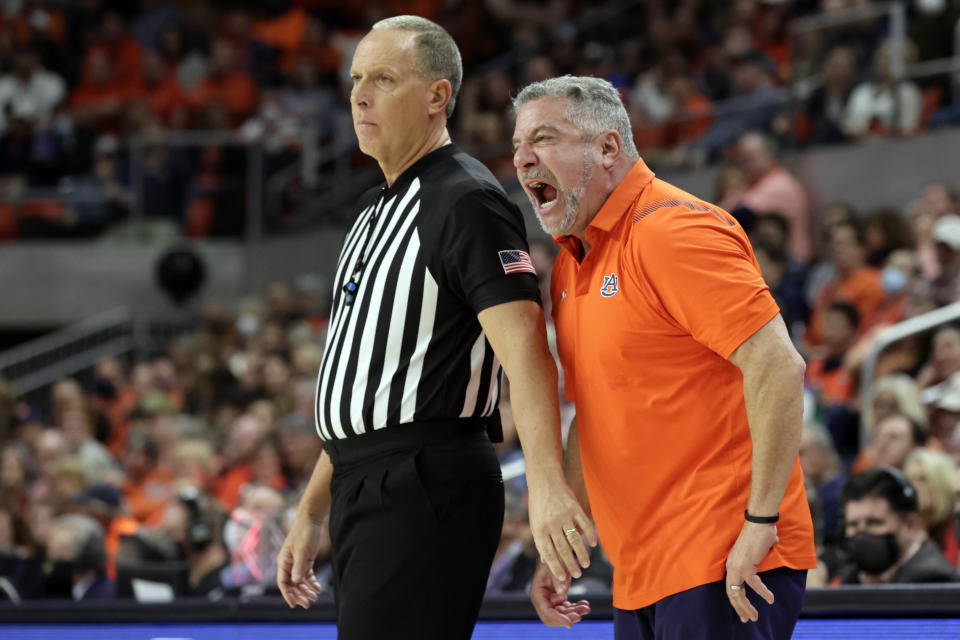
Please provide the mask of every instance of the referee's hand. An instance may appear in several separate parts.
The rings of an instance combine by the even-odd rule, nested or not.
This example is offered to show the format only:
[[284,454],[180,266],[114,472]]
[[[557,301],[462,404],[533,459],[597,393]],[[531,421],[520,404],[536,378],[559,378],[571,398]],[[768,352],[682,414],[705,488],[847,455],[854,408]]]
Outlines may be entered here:
[[590,558],[584,540],[592,547],[597,545],[597,535],[594,525],[581,507],[566,482],[559,478],[552,480],[542,479],[538,481],[528,475],[529,499],[528,510],[534,540],[541,559],[549,568],[558,586],[570,577],[578,578],[582,575],[581,568],[590,567]]
[[287,604],[292,608],[298,605],[306,609],[317,600],[322,589],[313,572],[313,564],[319,552],[322,542],[323,524],[311,520],[299,512],[278,555],[277,570],[277,583],[283,597]]
[[590,613],[590,606],[588,601],[584,600],[572,603],[567,600],[567,594],[570,584],[570,578],[566,577],[563,581],[557,583],[548,567],[541,562],[536,569],[531,585],[530,592],[531,601],[534,606],[541,621],[548,626],[570,628],[584,616]]

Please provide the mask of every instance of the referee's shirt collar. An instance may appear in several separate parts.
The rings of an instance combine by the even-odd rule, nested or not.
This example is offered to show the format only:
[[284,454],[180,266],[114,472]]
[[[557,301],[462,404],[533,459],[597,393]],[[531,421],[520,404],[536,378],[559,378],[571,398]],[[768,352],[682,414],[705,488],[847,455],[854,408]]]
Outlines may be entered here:
[[391,196],[401,192],[407,187],[412,180],[420,175],[427,169],[435,164],[453,156],[461,150],[454,143],[448,143],[423,156],[408,168],[395,180],[393,184],[384,188],[383,194],[388,198]]
[[[607,198],[586,229],[586,234],[591,235],[598,231],[609,234],[637,200],[643,190],[654,179],[654,174],[647,166],[642,159],[638,159],[633,167]],[[567,249],[575,256],[580,256],[580,241],[574,236],[568,235],[554,236],[554,242]]]

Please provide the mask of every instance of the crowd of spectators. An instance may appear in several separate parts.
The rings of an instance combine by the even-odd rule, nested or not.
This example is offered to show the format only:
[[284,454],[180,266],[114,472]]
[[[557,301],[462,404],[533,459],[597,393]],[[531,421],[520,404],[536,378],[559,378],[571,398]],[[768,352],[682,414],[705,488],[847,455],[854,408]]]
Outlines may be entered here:
[[[140,209],[147,218],[173,221],[182,232],[196,236],[238,233],[242,228],[245,141],[258,140],[267,152],[266,175],[302,159],[307,169],[274,187],[267,223],[274,228],[289,228],[324,168],[318,149],[349,156],[352,169],[370,167],[369,160],[351,151],[353,140],[347,104],[349,62],[356,42],[375,19],[408,11],[437,20],[451,31],[463,51],[465,81],[452,126],[457,140],[503,176],[509,176],[510,96],[526,83],[562,73],[603,76],[618,86],[632,117],[639,148],[651,164],[690,166],[725,159],[743,131],[758,128],[789,144],[824,144],[895,132],[910,135],[933,123],[956,120],[949,82],[942,77],[919,84],[894,77],[887,16],[880,15],[791,36],[790,21],[814,14],[835,14],[871,4],[862,0],[740,0],[729,4],[692,0],[603,4],[611,17],[591,19],[591,4],[580,0],[487,0],[483,2],[278,0],[259,2],[140,0],[135,2],[30,0],[0,2],[0,237],[92,236],[128,216],[133,206],[130,143],[138,135],[146,142],[138,172]],[[907,64],[952,55],[952,35],[960,10],[955,2],[908,2],[909,36],[902,53]],[[237,145],[195,137],[189,144],[169,133],[196,130],[236,136]]]

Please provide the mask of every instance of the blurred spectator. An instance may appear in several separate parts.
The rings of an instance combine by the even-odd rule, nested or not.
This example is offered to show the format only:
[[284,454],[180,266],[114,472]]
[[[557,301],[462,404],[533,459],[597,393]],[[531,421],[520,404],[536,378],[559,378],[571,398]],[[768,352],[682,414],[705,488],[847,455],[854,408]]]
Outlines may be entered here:
[[828,55],[823,67],[820,86],[812,93],[805,106],[805,114],[808,120],[809,132],[809,141],[814,144],[837,143],[845,140],[844,121],[848,103],[856,78],[857,64],[855,50],[843,45],[833,48]]
[[161,123],[168,125],[174,122],[183,122],[190,104],[175,75],[168,67],[159,53],[149,49],[143,56],[143,64],[141,84],[136,89],[132,96],[134,100],[146,102],[151,112]]
[[905,318],[917,271],[915,256],[912,251],[905,249],[895,249],[889,253],[881,271],[881,282],[884,294],[883,300],[874,313],[862,320],[861,332],[897,323]]
[[938,389],[925,391],[925,400],[930,401],[930,399],[946,389],[949,384],[948,379],[955,373],[960,372],[960,324],[950,323],[937,328],[933,336],[930,356],[926,364],[917,375],[917,383],[922,390],[935,385],[939,385]]
[[97,140],[93,148],[93,167],[90,173],[79,177],[70,185],[69,198],[70,204],[61,223],[64,231],[71,235],[85,237],[99,234],[109,226],[127,218],[129,214],[132,197],[126,184],[127,177],[122,173],[120,141],[114,134],[103,134]]
[[780,246],[764,240],[754,240],[753,247],[764,280],[778,304],[786,325],[794,337],[801,336],[803,328],[806,324],[807,310],[802,283],[802,273],[791,271],[789,258]]
[[[210,145],[201,148],[198,169],[186,190],[185,235],[192,237],[239,235],[244,228],[244,219],[246,207],[244,202],[245,194],[240,174],[231,163],[236,163],[238,154],[227,152],[227,147]],[[208,111],[226,114],[223,103],[215,102],[208,105]]]
[[164,143],[162,129],[153,129],[145,132],[145,144],[142,150],[142,180],[143,196],[141,205],[145,217],[156,220],[169,220],[181,225],[183,221],[187,186],[190,180],[190,167],[183,154],[176,149]]
[[500,541],[495,553],[486,589],[486,595],[493,595],[511,592],[523,593],[527,591],[538,562],[538,556],[535,549],[529,525],[525,501],[522,492],[513,485],[509,484],[504,486],[505,500],[503,530]]
[[322,441],[318,438],[312,417],[297,413],[293,413],[280,421],[278,432],[280,442],[282,463],[288,475],[291,488],[298,490],[306,485],[322,449]]
[[854,378],[844,361],[848,351],[853,344],[860,318],[855,306],[845,301],[834,301],[827,307],[823,331],[824,343],[821,354],[809,357],[806,372],[806,382],[815,394],[818,404],[824,407],[830,407],[834,405],[845,405],[854,395]]
[[706,160],[716,160],[723,148],[736,141],[746,131],[767,129],[776,117],[781,114],[787,103],[787,97],[782,89],[774,86],[769,61],[761,54],[751,53],[737,58],[734,62],[732,79],[735,90],[734,96],[715,110],[715,122],[699,141],[694,144],[692,159],[696,165]]
[[929,405],[929,433],[932,443],[946,447],[950,452],[955,445],[960,425],[960,371],[951,375],[945,382],[926,389],[924,393],[925,399]]
[[237,126],[245,118],[252,114],[256,105],[257,87],[250,73],[241,69],[238,64],[236,51],[230,41],[220,38],[213,43],[210,65],[207,76],[190,92],[189,97],[192,107],[199,112],[211,103],[219,103],[226,109],[231,126]]
[[954,460],[944,452],[927,449],[916,449],[908,456],[904,469],[905,473],[916,489],[918,500],[918,510],[928,534],[951,564],[957,568],[960,561],[960,536],[958,530],[960,515],[956,512],[958,483],[960,483],[960,472]]
[[960,300],[960,215],[950,214],[941,217],[934,223],[931,234],[936,254],[937,270],[937,276],[927,282],[931,295],[938,304],[942,305]]
[[[870,134],[895,132],[905,134],[912,134],[918,131],[923,104],[923,97],[915,84],[907,80],[898,80],[893,74],[891,59],[892,43],[887,39],[875,53],[873,69],[875,79],[857,85],[851,94],[844,119],[844,131],[846,135],[859,138]],[[917,61],[916,46],[909,40],[904,40],[904,60],[907,67]]]
[[955,189],[943,182],[934,181],[924,185],[920,199],[909,209],[910,226],[921,272],[926,279],[935,279],[939,274],[939,262],[933,234],[933,228],[939,219],[948,215],[960,213],[958,194]]
[[55,109],[66,98],[66,86],[62,77],[55,73],[43,68],[37,50],[27,47],[17,51],[12,72],[0,78],[0,133],[6,130],[6,120],[8,112],[22,114],[29,117],[31,121],[39,125],[46,124],[53,114]]
[[70,106],[73,118],[79,127],[98,132],[119,132],[124,108],[135,89],[136,85],[125,85],[121,82],[114,62],[106,50],[93,48],[85,58],[81,83],[70,94]]
[[168,503],[161,529],[182,551],[182,557],[189,566],[189,595],[208,596],[223,588],[222,573],[230,564],[229,557],[223,542],[224,514],[213,499],[189,486]]
[[799,459],[805,477],[813,486],[819,498],[823,525],[821,543],[831,544],[839,540],[842,536],[839,525],[840,521],[841,493],[847,479],[829,433],[821,424],[806,424],[803,429],[799,450]]
[[156,526],[161,522],[166,503],[172,491],[172,475],[170,470],[158,466],[159,455],[156,441],[145,431],[138,431],[130,433],[121,456],[121,463],[126,476],[126,481],[123,486],[123,492],[131,513],[141,523]]
[[876,466],[891,467],[903,470],[907,457],[915,450],[925,444],[927,437],[926,433],[922,427],[905,415],[897,413],[878,420],[875,431],[875,436],[872,444],[875,462]]
[[33,458],[28,448],[20,442],[11,441],[0,449],[0,495],[3,501],[20,509],[24,508],[27,504],[29,487],[37,476],[37,469]]
[[221,476],[217,481],[215,495],[222,505],[228,510],[236,507],[243,486],[250,483],[253,477],[253,463],[267,434],[266,425],[258,417],[248,413],[241,416],[231,425],[223,451],[224,469]]
[[[75,600],[85,600],[111,598],[115,597],[115,583],[106,576],[106,556],[104,530],[94,519],[81,515],[72,514],[61,516],[56,520],[47,545],[46,556],[54,565],[47,577],[47,597],[71,597]],[[68,586],[66,593],[61,590]]]
[[69,450],[72,455],[76,456],[82,466],[85,480],[91,482],[103,481],[116,472],[113,458],[107,449],[98,441],[94,438],[92,417],[88,410],[80,406],[73,405],[65,408],[60,416],[60,426],[66,439]]
[[918,511],[916,490],[900,472],[879,468],[851,477],[844,488],[842,497],[843,501],[846,543],[850,556],[850,562],[840,570],[832,583],[839,584],[857,584],[952,582],[957,581],[957,574],[927,535]]
[[779,162],[773,140],[765,134],[754,131],[742,135],[736,150],[736,157],[747,183],[747,188],[737,201],[728,205],[730,209],[740,206],[746,207],[756,214],[779,214],[789,223],[788,242],[788,253],[801,263],[809,262],[812,252],[812,233],[809,207],[805,190],[798,180]]
[[109,9],[103,15],[99,30],[95,39],[87,49],[83,67],[88,66],[92,57],[103,54],[111,61],[114,71],[114,80],[118,86],[128,91],[139,83],[142,66],[141,58],[143,51],[135,39],[129,32],[123,19],[120,14]]
[[156,48],[166,25],[177,24],[183,16],[178,8],[165,0],[140,0],[136,17],[130,22],[130,31],[144,51]]
[[90,517],[97,522],[105,533],[104,546],[106,556],[105,567],[106,575],[112,580],[116,579],[116,557],[122,536],[135,535],[139,528],[139,523],[127,513],[121,490],[113,485],[104,483],[93,483],[73,497],[74,511],[82,515]]
[[818,296],[812,312],[806,336],[807,343],[812,346],[823,345],[823,335],[827,309],[833,301],[845,300],[855,305],[861,318],[869,316],[883,303],[884,295],[879,272],[867,266],[865,241],[862,229],[858,223],[850,221],[835,225],[830,231],[830,260],[838,276],[823,287]]
[[12,598],[11,594],[4,594],[5,589],[12,588],[19,598],[31,598],[39,596],[42,588],[42,569],[39,561],[37,543],[24,519],[18,509],[0,499],[0,583],[6,578],[8,585],[0,584],[0,601]]
[[[882,268],[891,252],[897,249],[905,249],[908,245],[908,233],[905,222],[899,211],[891,209],[878,209],[868,214],[863,222],[865,242],[867,250],[867,265],[876,268]],[[906,274],[912,277],[912,271]]]
[[922,427],[926,427],[926,415],[919,390],[915,380],[911,376],[902,373],[885,376],[877,379],[873,386],[873,401],[871,405],[864,407],[863,416],[866,425],[873,431],[879,421],[896,414],[903,414],[912,422],[918,424]]

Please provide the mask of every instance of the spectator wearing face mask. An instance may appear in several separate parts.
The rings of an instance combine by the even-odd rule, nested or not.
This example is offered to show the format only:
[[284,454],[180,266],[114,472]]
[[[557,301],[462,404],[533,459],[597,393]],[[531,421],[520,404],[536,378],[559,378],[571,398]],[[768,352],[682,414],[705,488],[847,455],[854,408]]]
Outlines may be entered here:
[[919,512],[916,490],[906,477],[896,469],[881,466],[851,477],[844,488],[842,497],[845,523],[845,546],[849,559],[833,578],[830,584],[873,584],[951,582],[957,581],[958,575],[926,532]]

